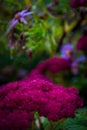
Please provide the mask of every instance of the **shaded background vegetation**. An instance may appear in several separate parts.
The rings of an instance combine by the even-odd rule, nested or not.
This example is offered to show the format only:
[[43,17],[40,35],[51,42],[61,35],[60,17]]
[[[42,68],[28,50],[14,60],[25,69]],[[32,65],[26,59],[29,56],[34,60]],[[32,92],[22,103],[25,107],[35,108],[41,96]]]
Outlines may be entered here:
[[[70,43],[70,42],[74,45],[75,57],[79,57],[77,56],[84,54],[81,52],[77,52],[75,47],[79,38],[80,38],[84,29],[87,25],[87,8],[71,8],[70,5],[70,0],[64,1],[66,0],[58,0],[60,1],[54,0],[31,0],[33,1],[27,0],[20,0],[16,1],[12,0],[0,0],[0,10],[1,8],[0,15],[0,66],[0,84],[2,84],[6,83],[10,81],[14,81],[18,79],[20,79],[26,76],[41,60],[46,59],[51,56],[56,55],[60,56],[60,53],[59,53],[61,45],[65,43]],[[65,86],[70,85],[71,85],[81,90],[81,94],[86,101],[86,97],[87,93],[86,91],[87,81],[87,74],[85,73],[87,69],[87,63],[84,63],[86,64],[80,66],[80,73],[76,76],[69,74],[66,76],[62,78],[62,82]],[[9,44],[10,36],[9,37],[10,32],[9,27],[9,23],[17,12],[30,7],[32,7],[30,11],[34,12],[33,16],[32,16],[26,19],[28,19],[28,25],[25,25],[21,23],[19,23],[16,27],[14,31],[15,37],[14,35],[14,40],[17,45],[16,44],[13,50],[9,48]],[[18,49],[18,44],[17,44],[18,40],[20,37],[21,33],[23,33],[26,35],[25,48],[26,49],[21,49],[22,44]],[[58,77],[62,77],[60,73],[57,77],[55,82],[59,81],[58,80]],[[31,50],[31,54],[29,51],[29,54],[27,50]]]

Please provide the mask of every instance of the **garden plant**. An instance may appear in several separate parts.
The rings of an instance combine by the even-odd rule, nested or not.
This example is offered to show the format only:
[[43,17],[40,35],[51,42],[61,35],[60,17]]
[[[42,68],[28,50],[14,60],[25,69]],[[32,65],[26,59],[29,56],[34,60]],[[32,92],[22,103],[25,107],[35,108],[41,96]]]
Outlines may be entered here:
[[18,1],[10,0],[0,0],[0,26],[1,24],[0,33],[0,130],[87,130],[87,0],[16,0]]

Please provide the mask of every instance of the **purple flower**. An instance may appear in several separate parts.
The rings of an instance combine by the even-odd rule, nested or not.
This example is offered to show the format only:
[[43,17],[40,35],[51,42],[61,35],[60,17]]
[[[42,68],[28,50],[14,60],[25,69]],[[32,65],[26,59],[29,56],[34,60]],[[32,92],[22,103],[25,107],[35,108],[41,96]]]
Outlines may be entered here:
[[86,57],[85,56],[82,56],[78,57],[75,61],[78,63],[84,63],[86,59]]
[[23,69],[21,71],[20,69],[17,73],[17,77],[20,79],[24,77],[25,75],[26,77],[27,71]]
[[23,22],[21,23],[27,24],[27,22],[24,17],[29,15],[33,14],[33,12],[29,12],[26,8],[26,10],[23,10],[19,12],[16,14],[15,15],[13,19],[11,20],[10,25],[10,29],[13,29],[18,22]]
[[9,44],[10,49],[13,49],[14,47],[14,40],[12,39],[10,39]]
[[72,61],[71,68],[71,72],[75,75],[77,75],[79,70],[79,65],[75,60],[73,63]]
[[61,57],[67,59],[72,59],[73,57],[73,45],[69,43],[67,44],[62,45],[60,53],[61,53]]
[[86,59],[86,57],[85,56],[81,56],[77,58],[72,62],[71,67],[71,72],[75,75],[77,75],[79,71],[79,65],[80,63],[84,63]]

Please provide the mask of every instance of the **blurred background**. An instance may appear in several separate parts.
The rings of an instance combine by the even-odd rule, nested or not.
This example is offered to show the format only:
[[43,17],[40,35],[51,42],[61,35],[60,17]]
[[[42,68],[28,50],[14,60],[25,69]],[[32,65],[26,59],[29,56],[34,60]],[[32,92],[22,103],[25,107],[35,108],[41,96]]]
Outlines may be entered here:
[[[74,48],[74,57],[83,56],[83,55],[87,56],[83,51],[78,52],[76,49],[76,45],[79,39],[83,34],[84,29],[87,28],[87,7],[80,7],[72,8],[70,5],[70,0],[64,1],[66,0],[13,0],[0,0],[0,53],[0,85],[2,85],[9,82],[14,81],[21,79],[27,75],[39,62],[55,55],[60,56],[60,49],[63,43],[64,44],[69,43],[73,44]],[[55,83],[60,83],[57,81],[61,81],[61,83],[67,87],[68,86],[73,86],[79,89],[82,97],[84,98],[85,102],[85,104],[87,104],[87,100],[86,102],[87,96],[87,58],[84,63],[79,64],[79,73],[76,75],[67,72],[67,74],[66,75],[59,73],[59,74],[54,76],[54,75],[49,74]],[[11,24],[10,23],[12,19],[16,17],[15,14],[26,9],[27,9],[32,12],[34,12],[34,14],[26,17],[26,19],[28,23],[27,25],[20,22],[15,26],[15,28],[10,29]],[[10,43],[12,40],[13,47],[11,47]],[[86,34],[87,36],[87,31]]]

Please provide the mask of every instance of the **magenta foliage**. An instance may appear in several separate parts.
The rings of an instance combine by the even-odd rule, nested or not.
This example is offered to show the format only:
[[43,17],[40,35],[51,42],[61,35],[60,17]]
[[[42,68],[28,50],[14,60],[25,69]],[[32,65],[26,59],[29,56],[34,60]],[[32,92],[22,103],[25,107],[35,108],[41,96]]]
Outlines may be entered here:
[[77,50],[86,51],[87,51],[87,35],[83,35],[83,37],[82,35],[78,41],[77,46]]
[[50,82],[48,81],[38,79],[34,79],[34,80],[28,82],[24,81],[20,81],[12,83],[10,83],[4,86],[0,89],[0,129],[2,130],[6,128],[10,130],[10,129],[15,128],[12,130],[19,129],[27,128],[29,127],[28,123],[32,120],[33,120],[33,116],[31,113],[35,111],[38,111],[39,114],[48,118],[49,120],[56,121],[62,118],[67,117],[73,117],[74,115],[75,110],[79,107],[81,107],[83,103],[78,94],[78,90],[74,88],[70,87],[71,88],[65,88],[62,86],[56,86]]
[[[77,107],[82,106],[83,102],[81,100],[78,95],[78,91],[74,88],[70,87],[69,88],[65,88],[62,86],[58,86],[54,87],[54,90],[50,92],[51,98],[50,96],[50,100],[48,106],[48,116],[47,114],[48,119],[55,121],[56,121],[62,118],[67,117],[74,117],[74,114]],[[76,103],[77,101],[77,105]]]
[[37,67],[37,68],[39,71],[39,72],[43,74],[47,71],[51,72],[52,73],[57,73],[61,71],[68,70],[70,68],[71,60],[66,59],[57,57],[58,56],[55,56],[49,59],[44,62],[41,62]]
[[71,0],[70,5],[71,7],[75,8],[76,7],[83,6],[87,6],[87,0]]
[[57,121],[62,118],[67,117],[73,117],[76,109],[79,107],[81,107],[83,105],[83,101],[80,99],[78,90],[72,87],[66,88],[62,86],[57,86],[53,84],[51,80],[47,77],[45,76],[45,72],[48,70],[53,73],[57,72],[61,70],[65,70],[69,68],[69,64],[68,60],[60,59],[62,58],[53,57],[45,62],[41,62],[27,77],[22,80],[11,83],[6,84],[8,85],[3,85],[0,89],[0,130],[26,130],[29,126],[29,121],[30,123],[33,119],[34,120],[33,114],[36,110],[40,114],[38,115],[47,117],[48,119],[53,121]]
[[53,74],[57,73],[61,71],[64,71],[69,70],[71,65],[72,61],[69,59],[60,58],[56,56],[53,57],[45,61],[43,61],[37,65],[38,66],[34,69],[32,69],[34,70],[29,73],[29,75],[23,80],[30,81],[34,79],[42,79],[52,82],[51,79],[48,78],[45,74],[47,71],[53,73]]
[[47,72],[48,71],[52,73],[57,73],[57,72],[69,70],[71,64],[71,60],[62,58],[59,58],[55,56],[55,57],[52,58],[47,61],[47,66],[48,64],[47,68]]

